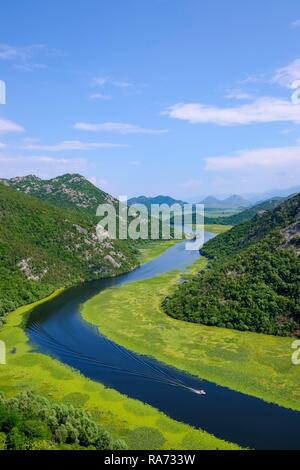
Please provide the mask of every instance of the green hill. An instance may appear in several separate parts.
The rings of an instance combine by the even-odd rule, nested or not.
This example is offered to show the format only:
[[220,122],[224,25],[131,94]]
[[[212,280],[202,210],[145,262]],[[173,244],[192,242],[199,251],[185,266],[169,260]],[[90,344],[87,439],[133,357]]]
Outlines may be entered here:
[[180,204],[178,205],[182,206],[186,203],[181,200],[177,200],[169,196],[158,195],[160,196],[152,197],[141,196],[133,198],[132,198],[128,200],[128,204],[129,206],[135,204],[144,204],[147,208],[151,208],[151,204],[158,204],[156,205],[166,204],[169,206],[171,206],[175,204]]
[[0,317],[20,305],[32,302],[49,294],[58,288],[75,284],[85,280],[114,276],[132,269],[138,264],[135,249],[127,241],[113,241],[109,240],[99,243],[95,229],[97,219],[91,216],[55,207],[42,202],[37,199],[0,184]]
[[[29,175],[24,177],[16,177],[9,180],[0,180],[6,186],[31,196],[52,206],[73,211],[77,213],[91,216],[95,216],[97,209],[100,204],[112,204],[117,208],[118,201],[109,194],[96,187],[85,178],[78,174],[67,174],[48,180],[43,180],[33,175]],[[128,201],[128,206],[139,202],[148,204],[155,203],[160,204],[164,203],[171,204],[177,202],[171,198],[161,196],[151,199],[142,197],[135,200]],[[142,245],[146,242],[142,240],[137,240],[134,245]],[[151,233],[151,219],[147,230]],[[134,218],[129,216],[128,220],[129,224]],[[117,212],[117,224],[118,226],[119,217]]]
[[238,195],[233,195],[223,200],[220,200],[213,196],[209,196],[200,202],[205,205],[206,209],[238,209],[250,206],[251,204],[249,201],[242,197]]
[[209,325],[277,335],[300,335],[300,193],[298,195],[282,203],[272,211],[257,214],[254,219],[239,225],[205,244],[201,253],[210,259],[209,268],[190,280],[180,285],[170,297],[166,298],[163,304],[165,311],[171,316],[182,320]]
[[99,204],[108,203],[116,203],[116,200],[111,196],[98,188],[81,175],[77,174],[67,174],[48,180],[43,180],[33,175],[13,178],[9,180],[2,180],[6,185],[42,200],[54,206],[76,211],[84,212],[92,215],[96,215],[96,210]]
[[272,210],[280,204],[284,199],[282,198],[275,198],[268,200],[258,204],[250,208],[244,210],[236,214],[225,217],[205,217],[205,223],[210,224],[224,225],[228,225],[233,226],[252,219],[259,213]]

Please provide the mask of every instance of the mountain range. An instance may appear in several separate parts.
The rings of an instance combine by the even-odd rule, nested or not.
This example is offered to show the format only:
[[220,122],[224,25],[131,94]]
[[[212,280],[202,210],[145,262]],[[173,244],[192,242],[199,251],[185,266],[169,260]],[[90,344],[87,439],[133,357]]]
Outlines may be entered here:
[[284,189],[275,189],[271,190],[261,193],[251,193],[243,195],[248,199],[253,202],[261,202],[268,199],[272,199],[276,197],[286,198],[295,195],[300,192],[300,184],[295,186]]
[[233,226],[252,219],[258,214],[260,214],[265,211],[270,211],[277,207],[285,198],[274,198],[263,202],[242,211],[235,214],[229,216],[217,217],[213,217],[205,216],[205,222],[207,224],[228,225]]
[[115,204],[117,201],[112,196],[98,188],[81,175],[77,174],[67,174],[48,180],[43,180],[33,175],[3,180],[1,180],[4,184],[19,191],[30,195],[56,207],[87,213],[91,215],[96,215],[96,211],[99,204],[106,203],[110,203]]
[[217,199],[217,198],[213,196],[209,196],[206,198],[200,201],[201,204],[204,204],[205,208],[214,209],[238,209],[245,208],[251,206],[251,202],[242,197],[238,195],[233,195],[223,200]]
[[[245,193],[240,194],[241,197],[246,200],[252,205],[260,203],[267,200],[277,198],[277,197],[286,198],[294,195],[300,192],[300,185],[295,185],[295,186],[283,189],[272,189],[268,191],[263,192],[259,192]],[[201,201],[207,197],[204,194],[199,196],[188,198],[188,202],[193,203],[197,201]],[[221,201],[225,200],[229,197],[231,197],[230,194],[226,194],[222,195],[213,195],[217,200]]]
[[173,293],[162,303],[166,313],[175,318],[201,324],[282,336],[293,335],[300,336],[300,194],[281,202],[274,210],[258,212],[254,218],[235,227],[205,244],[201,253],[209,259],[209,268],[177,287]]
[[[240,209],[245,208],[251,206],[251,202],[240,196],[236,195],[233,195],[223,200],[218,199],[213,196],[209,196],[199,202],[200,204],[204,204],[207,209]],[[143,204],[147,207],[149,207],[153,204],[166,204],[170,206],[177,204],[181,206],[188,203],[184,201],[179,199],[175,199],[169,196],[160,195],[155,197],[151,197],[141,196],[132,198],[128,200],[128,205],[139,204]]]
[[131,270],[139,264],[136,247],[129,241],[109,240],[99,241],[96,235],[96,224],[100,221],[93,215],[96,205],[102,201],[115,202],[113,198],[95,187],[79,175],[65,175],[48,182],[40,180],[35,177],[18,178],[0,183],[0,323],[4,315],[17,307],[47,296],[58,288],[67,287],[88,280],[114,276]]

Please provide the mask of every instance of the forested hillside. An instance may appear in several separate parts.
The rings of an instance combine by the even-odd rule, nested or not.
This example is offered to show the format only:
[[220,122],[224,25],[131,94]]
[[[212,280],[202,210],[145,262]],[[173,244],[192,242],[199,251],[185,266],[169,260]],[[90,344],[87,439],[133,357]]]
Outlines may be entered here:
[[298,195],[284,202],[272,211],[260,213],[252,220],[239,225],[210,241],[203,247],[202,254],[210,259],[209,268],[178,287],[172,295],[165,299],[163,305],[166,313],[175,318],[208,325],[279,335],[300,335],[300,195]]
[[87,215],[53,207],[32,197],[0,184],[0,317],[22,304],[26,304],[43,297],[58,288],[71,285],[86,280],[112,276],[131,270],[138,264],[137,252],[128,241],[115,241],[107,240],[101,243],[97,239],[95,230],[97,218]]
[[128,200],[128,205],[138,204],[142,204],[146,206],[149,210],[150,209],[152,204],[153,204],[159,205],[166,204],[170,206],[177,204],[181,206],[182,206],[187,203],[183,202],[185,201],[175,199],[171,197],[167,196],[160,195],[155,197],[151,197],[141,196],[132,198]]
[[85,213],[92,215],[96,215],[96,211],[99,204],[108,203],[116,203],[115,199],[107,193],[98,188],[85,178],[78,174],[66,174],[49,180],[43,180],[33,175],[29,175],[24,177],[18,177],[7,180],[2,180],[6,185],[12,187],[17,190],[35,197],[54,206]]
[[258,214],[262,212],[272,210],[278,206],[283,200],[283,198],[275,198],[268,200],[258,204],[250,208],[244,210],[236,214],[226,217],[205,217],[205,224],[215,224],[228,225],[233,226],[252,219]]

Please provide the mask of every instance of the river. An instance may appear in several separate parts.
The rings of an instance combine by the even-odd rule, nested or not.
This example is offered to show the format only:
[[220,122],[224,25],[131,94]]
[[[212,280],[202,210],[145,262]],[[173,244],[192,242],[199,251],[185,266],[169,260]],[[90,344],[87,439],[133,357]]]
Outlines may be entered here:
[[[203,380],[161,363],[152,358],[141,356],[114,343],[99,333],[98,329],[84,321],[80,314],[80,308],[83,303],[105,289],[120,286],[130,282],[148,279],[156,275],[176,269],[183,271],[199,257],[198,251],[186,251],[184,243],[178,243],[164,252],[162,255],[132,272],[116,278],[85,283],[65,291],[57,297],[33,309],[29,316],[26,326],[26,331],[33,349],[49,355],[72,367],[88,378],[101,383],[130,397],[152,405],[174,419],[204,430],[218,437],[245,447],[257,449],[300,449],[300,412],[293,411]],[[203,397],[196,392],[203,389],[207,394]],[[213,234],[205,233],[205,240],[211,238]]]

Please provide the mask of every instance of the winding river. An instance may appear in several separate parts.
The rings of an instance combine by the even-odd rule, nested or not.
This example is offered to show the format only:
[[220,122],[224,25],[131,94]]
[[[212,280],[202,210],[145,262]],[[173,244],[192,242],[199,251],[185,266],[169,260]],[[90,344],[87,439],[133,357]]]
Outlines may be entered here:
[[[218,437],[245,447],[260,449],[300,449],[300,413],[280,407],[195,377],[161,363],[151,358],[138,355],[114,343],[99,333],[98,329],[84,321],[80,314],[80,306],[90,298],[107,288],[120,286],[130,282],[147,279],[159,274],[178,269],[183,271],[196,260],[199,255],[198,251],[187,251],[183,242],[168,249],[159,257],[132,272],[113,279],[100,280],[83,284],[65,291],[57,297],[33,309],[28,318],[26,329],[33,349],[49,355],[76,369],[85,376],[104,385],[155,407],[174,419],[205,430]],[[196,392],[204,389],[207,395],[201,396]],[[206,240],[214,236],[206,232]]]

